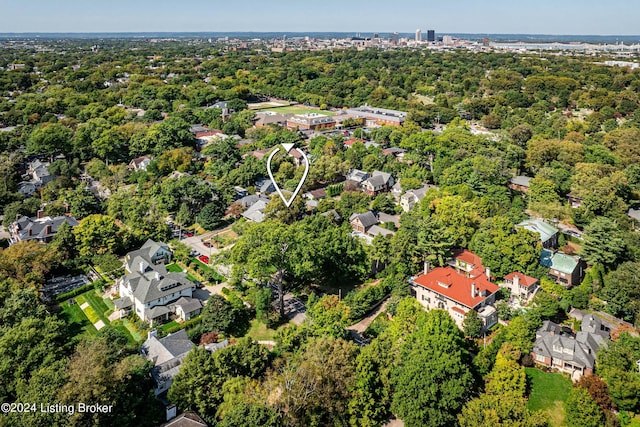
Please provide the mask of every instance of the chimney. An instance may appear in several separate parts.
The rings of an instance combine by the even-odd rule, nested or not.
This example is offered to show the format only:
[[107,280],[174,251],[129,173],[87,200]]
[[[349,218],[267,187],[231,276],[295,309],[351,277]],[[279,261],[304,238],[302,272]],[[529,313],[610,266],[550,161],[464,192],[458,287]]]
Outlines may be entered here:
[[28,231],[28,236],[32,236],[32,228],[29,228]]
[[490,268],[488,267],[486,267],[485,273],[487,277],[488,280],[491,281],[491,275]]
[[160,274],[157,270],[155,273],[155,279],[159,281],[161,278]]
[[514,275],[513,283],[515,288],[517,288],[519,285],[519,276],[517,273],[515,274]]
[[475,282],[472,282],[471,287],[471,295],[473,299],[476,295],[477,291]]
[[145,270],[144,263],[143,261],[140,261],[139,266],[139,270],[141,274],[144,274]]
[[45,234],[50,235],[48,234],[52,234],[52,228],[51,224],[47,224],[45,230]]
[[148,339],[150,339],[152,337],[157,337],[157,329],[153,329],[149,331],[148,332]]
[[43,209],[39,209],[37,212],[37,219],[42,219],[44,216],[44,211]]
[[427,275],[430,269],[430,266],[428,261],[424,261],[424,262],[423,274]]

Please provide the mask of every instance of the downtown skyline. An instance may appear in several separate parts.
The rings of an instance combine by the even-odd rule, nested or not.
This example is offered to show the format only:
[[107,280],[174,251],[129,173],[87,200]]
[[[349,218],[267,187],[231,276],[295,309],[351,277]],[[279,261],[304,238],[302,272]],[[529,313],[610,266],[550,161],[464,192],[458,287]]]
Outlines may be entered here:
[[430,1],[401,0],[394,3],[393,11],[389,11],[389,3],[377,1],[352,1],[347,3],[331,0],[322,3],[308,4],[287,0],[276,3],[249,0],[242,3],[226,4],[196,0],[177,2],[161,0],[152,2],[144,0],[135,3],[113,0],[108,6],[70,0],[65,0],[54,3],[41,0],[32,1],[28,10],[16,2],[1,0],[0,6],[4,13],[0,17],[0,33],[113,32],[363,32],[411,32],[418,28],[424,31],[434,29],[439,33],[544,34],[571,35],[634,35],[638,33],[636,23],[640,18],[640,9],[630,0],[615,0],[605,3],[589,0],[580,2],[545,0],[523,4],[502,0],[481,3],[473,0],[462,0],[453,4]]

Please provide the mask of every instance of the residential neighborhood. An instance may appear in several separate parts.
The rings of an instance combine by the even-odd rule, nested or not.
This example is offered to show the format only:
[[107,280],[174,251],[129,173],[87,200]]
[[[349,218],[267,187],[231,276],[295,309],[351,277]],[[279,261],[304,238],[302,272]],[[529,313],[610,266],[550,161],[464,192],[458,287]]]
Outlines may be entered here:
[[[212,15],[220,25],[236,22],[223,12],[237,5],[177,4],[172,10],[190,26],[189,32],[95,33],[0,34],[0,371],[3,408],[0,426],[430,426],[623,427],[640,425],[640,107],[637,39],[602,36],[527,36],[439,34],[432,30],[403,33],[197,33]],[[275,2],[236,14],[247,19],[265,8],[263,21],[298,15]],[[154,26],[163,8],[131,9],[130,20]],[[322,4],[308,16],[344,15],[353,5]],[[101,9],[85,4],[87,26],[96,15],[106,19],[118,5]],[[364,23],[390,6],[373,3],[358,11]],[[34,9],[33,22],[58,21],[61,15],[77,16],[61,3],[53,21]],[[481,10],[474,19],[494,19]],[[179,15],[188,6],[194,15]]]

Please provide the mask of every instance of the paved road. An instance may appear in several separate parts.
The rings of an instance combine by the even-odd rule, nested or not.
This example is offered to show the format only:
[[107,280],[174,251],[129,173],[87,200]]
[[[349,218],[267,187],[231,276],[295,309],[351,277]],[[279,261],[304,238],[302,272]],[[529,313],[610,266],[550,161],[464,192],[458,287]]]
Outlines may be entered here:
[[363,333],[369,326],[373,321],[381,312],[385,311],[389,301],[387,298],[383,303],[378,306],[379,307],[359,322],[355,324],[348,327],[348,329],[353,330],[359,333]]

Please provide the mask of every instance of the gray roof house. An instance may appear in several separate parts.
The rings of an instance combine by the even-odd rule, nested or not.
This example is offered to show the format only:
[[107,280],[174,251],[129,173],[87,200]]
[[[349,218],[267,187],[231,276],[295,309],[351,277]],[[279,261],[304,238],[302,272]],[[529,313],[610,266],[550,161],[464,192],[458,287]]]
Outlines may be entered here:
[[374,171],[370,177],[365,180],[361,183],[362,189],[368,194],[372,196],[378,195],[378,194],[389,191],[395,182],[393,176],[388,173],[380,171]]
[[264,211],[268,203],[268,202],[261,198],[254,203],[245,211],[241,215],[245,218],[251,221],[258,223],[263,222],[265,218],[264,215]]
[[346,176],[346,180],[356,181],[359,185],[360,184],[367,179],[370,175],[366,172],[356,169],[350,169],[347,174]]
[[252,195],[248,195],[243,197],[238,200],[242,207],[247,208],[251,207],[254,204],[259,201],[263,201],[267,203],[271,200],[265,196],[261,196],[253,194]]
[[536,363],[569,373],[574,381],[579,379],[583,375],[593,374],[597,350],[608,342],[609,334],[600,319],[589,313],[582,318],[581,331],[576,333],[549,320],[545,321],[536,334],[536,340],[532,351],[532,355]]
[[355,213],[350,216],[349,221],[355,235],[365,240],[370,243],[372,242],[374,237],[378,235],[386,236],[395,234],[394,232],[385,228],[379,226],[380,220],[376,214],[370,211],[359,214]]
[[256,188],[260,195],[267,195],[272,193],[276,191],[275,188],[274,184],[271,180],[270,178],[260,178],[256,183]]
[[540,239],[543,247],[547,249],[552,248],[557,246],[559,230],[551,225],[541,220],[537,219],[530,219],[522,222],[516,225],[517,228],[524,228],[528,230],[536,233],[540,235]]
[[63,223],[67,223],[73,227],[78,226],[78,222],[74,217],[63,216],[51,218],[52,217],[33,218],[22,216],[10,225],[10,235],[11,233],[10,243],[13,244],[22,241],[35,240],[48,243],[53,239],[59,228]]
[[18,188],[18,192],[25,195],[31,195],[40,187],[55,179],[55,176],[51,174],[48,170],[49,163],[41,161],[37,159],[28,164],[27,173],[22,177],[25,179],[31,177],[31,179],[19,183]]
[[425,196],[427,191],[432,188],[438,188],[435,186],[426,184],[419,188],[415,189],[409,190],[403,194],[400,198],[400,205],[404,212],[409,212],[421,199]]
[[[176,305],[171,303],[185,297],[189,299],[182,301],[188,303],[193,295],[196,285],[187,278],[185,272],[168,272],[164,264],[171,259],[171,253],[167,246],[163,243],[148,240],[141,249],[128,253],[125,258],[125,266],[128,273],[115,283],[120,294],[120,298],[115,300],[114,304],[122,317],[133,310],[139,318],[150,323],[161,322],[168,320],[170,314],[176,312]],[[180,318],[192,316],[194,310],[177,313]]]
[[195,345],[188,338],[184,329],[172,334],[170,334],[163,338],[158,338],[154,332],[150,332],[149,336],[142,346],[141,350],[141,354],[149,360],[154,363],[154,367],[150,372],[156,384],[154,391],[156,396],[166,392],[171,386],[174,378],[179,372],[182,361]]

